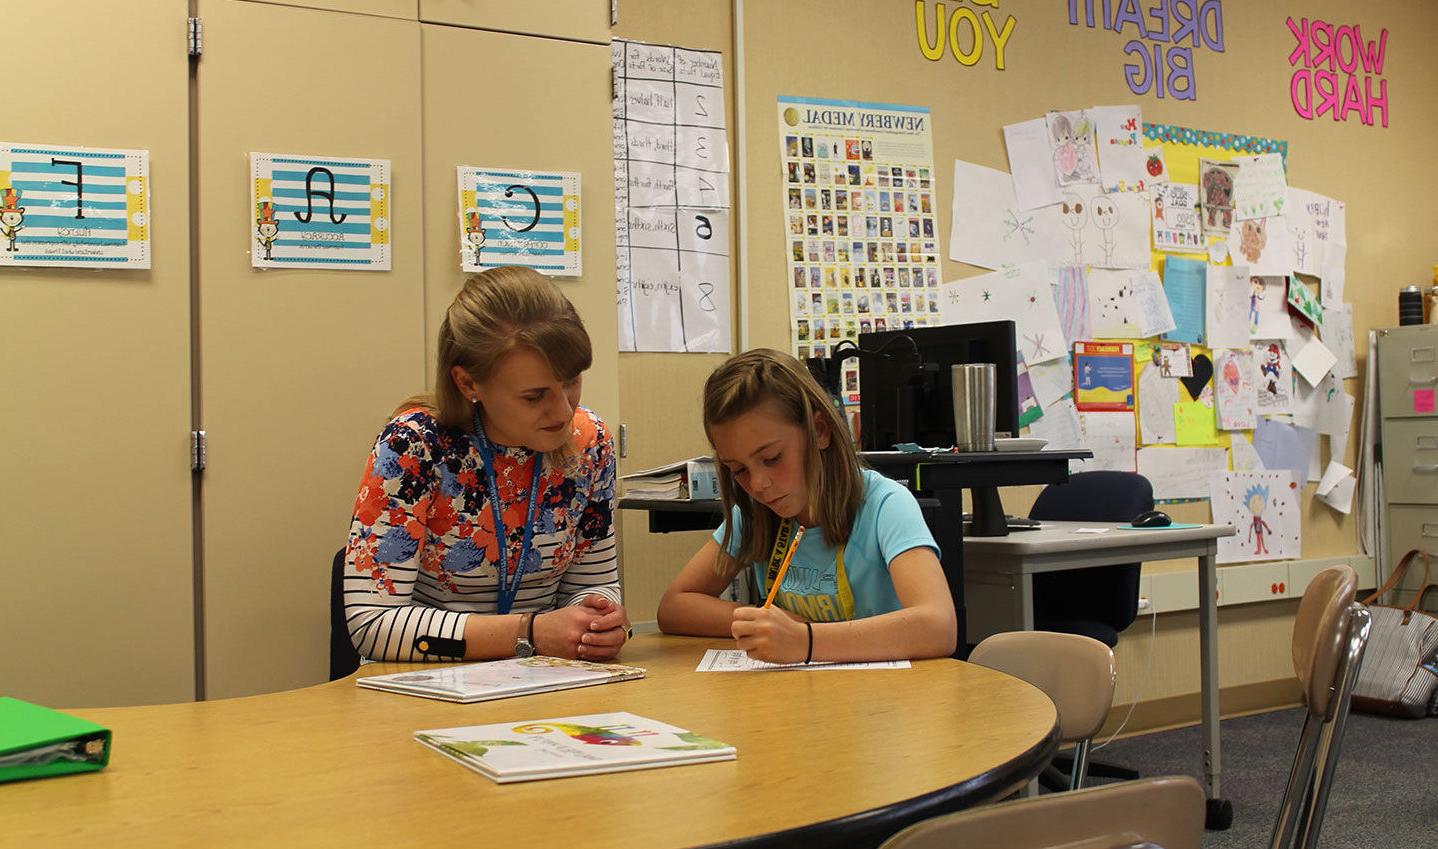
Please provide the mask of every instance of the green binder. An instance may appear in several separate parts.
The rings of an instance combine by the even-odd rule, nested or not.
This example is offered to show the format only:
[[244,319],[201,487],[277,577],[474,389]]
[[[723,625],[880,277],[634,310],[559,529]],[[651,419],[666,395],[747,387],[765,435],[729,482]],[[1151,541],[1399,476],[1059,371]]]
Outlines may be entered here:
[[111,737],[110,730],[89,721],[13,698],[0,697],[0,782],[60,775],[99,770],[106,766],[109,760]]

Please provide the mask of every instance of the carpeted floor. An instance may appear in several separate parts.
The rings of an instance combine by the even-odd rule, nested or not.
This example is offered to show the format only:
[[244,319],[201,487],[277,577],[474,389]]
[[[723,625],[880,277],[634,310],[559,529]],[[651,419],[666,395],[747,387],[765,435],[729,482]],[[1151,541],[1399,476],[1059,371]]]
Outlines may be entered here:
[[[1438,718],[1403,720],[1351,713],[1320,838],[1322,849],[1438,849]],[[1207,832],[1204,849],[1260,849],[1267,846],[1297,745],[1304,714],[1296,709],[1225,720],[1221,726],[1222,795],[1234,803],[1234,826],[1226,832]],[[1145,775],[1190,774],[1201,779],[1200,728],[1193,727],[1116,741],[1094,753],[1093,758],[1140,770]]]

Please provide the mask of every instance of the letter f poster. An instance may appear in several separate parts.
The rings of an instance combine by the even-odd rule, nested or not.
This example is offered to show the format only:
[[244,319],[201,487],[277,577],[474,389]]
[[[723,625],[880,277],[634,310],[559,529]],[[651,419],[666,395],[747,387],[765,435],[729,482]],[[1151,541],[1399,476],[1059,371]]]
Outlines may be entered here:
[[391,249],[390,160],[250,153],[252,191],[249,205],[251,266],[258,268],[315,268],[382,271],[391,270]]
[[146,269],[151,268],[151,241],[148,150],[108,149],[59,145],[0,142],[0,266],[53,266]]

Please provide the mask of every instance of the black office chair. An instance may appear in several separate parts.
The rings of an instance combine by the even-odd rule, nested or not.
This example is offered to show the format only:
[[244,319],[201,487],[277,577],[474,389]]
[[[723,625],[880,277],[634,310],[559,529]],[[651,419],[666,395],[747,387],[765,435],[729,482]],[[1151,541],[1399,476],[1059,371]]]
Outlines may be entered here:
[[[1038,574],[1033,579],[1035,629],[1089,636],[1113,648],[1118,640],[1118,635],[1136,619],[1138,609],[1140,564],[1136,563]],[[1135,473],[1108,471],[1074,473],[1066,483],[1049,485],[1042,491],[1028,514],[1031,519],[1058,521],[1126,522],[1154,507],[1152,487],[1147,479]],[[1132,780],[1140,777],[1137,771],[1092,760],[1087,771],[1092,776]],[[1067,769],[1066,759],[1055,759],[1055,772],[1040,777],[1049,789],[1067,789],[1067,779],[1058,770]]]
[[330,680],[336,680],[352,673],[360,667],[360,658],[351,639],[346,619],[344,605],[344,571],[346,548],[341,548],[334,557],[332,565],[330,585]]

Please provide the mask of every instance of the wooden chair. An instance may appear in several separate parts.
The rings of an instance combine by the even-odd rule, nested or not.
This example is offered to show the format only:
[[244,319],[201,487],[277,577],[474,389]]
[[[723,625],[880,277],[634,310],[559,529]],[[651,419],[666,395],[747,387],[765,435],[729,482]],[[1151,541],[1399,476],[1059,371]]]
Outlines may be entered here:
[[1087,636],[1043,631],[1019,631],[993,635],[980,642],[970,655],[969,661],[1015,676],[1039,688],[1055,703],[1059,719],[1061,742],[1075,746],[1069,789],[1075,790],[1081,787],[1085,776],[1091,739],[1101,727],[1111,707],[1115,676],[1115,663],[1112,649],[1100,642]]
[[906,828],[884,842],[880,849],[958,849],[977,846],[987,849],[1123,849],[1140,846],[1158,846],[1164,849],[1199,849],[1204,830],[1205,798],[1201,785],[1191,776],[1150,778],[1016,800],[937,817]]
[[1357,576],[1348,566],[1338,566],[1319,573],[1305,590],[1296,615],[1292,640],[1293,666],[1301,687],[1307,711],[1293,765],[1270,842],[1271,849],[1287,849],[1291,847],[1316,847],[1345,725],[1352,692],[1371,627],[1371,615],[1365,606],[1355,603]]

